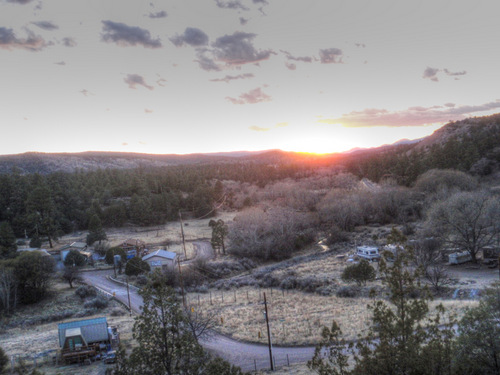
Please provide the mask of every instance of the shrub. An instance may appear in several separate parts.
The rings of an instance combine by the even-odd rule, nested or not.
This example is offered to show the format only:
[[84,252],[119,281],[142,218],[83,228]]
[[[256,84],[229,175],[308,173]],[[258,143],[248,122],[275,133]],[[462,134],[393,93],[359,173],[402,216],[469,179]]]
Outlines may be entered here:
[[95,288],[87,285],[82,285],[75,290],[75,294],[81,298],[82,299],[84,299],[88,297],[95,297],[97,294]]
[[138,257],[134,257],[128,261],[125,267],[125,274],[129,276],[135,276],[150,271],[150,267],[149,264]]
[[359,285],[366,285],[366,281],[373,281],[375,278],[375,269],[371,266],[369,262],[363,259],[357,264],[350,265],[345,268],[341,276],[342,280],[348,282],[355,282]]
[[358,292],[354,287],[348,286],[344,286],[340,288],[339,288],[336,293],[337,297],[346,298],[351,298],[356,297]]
[[121,257],[122,262],[126,260],[126,255],[125,250],[119,247],[111,247],[113,248],[109,248],[106,252],[105,258],[105,262],[110,265],[113,265],[113,256],[116,255],[120,255]]
[[86,261],[86,260],[85,256],[81,254],[78,250],[70,250],[66,257],[64,261],[64,265],[68,267],[71,266],[75,266],[80,267],[84,265]]
[[84,308],[89,309],[95,308],[96,309],[102,309],[108,306],[108,300],[104,297],[103,297],[99,295],[94,298],[85,302],[84,304]]
[[142,275],[138,275],[136,279],[136,284],[142,286],[146,285],[147,284],[149,279],[148,278],[146,275],[140,274]]

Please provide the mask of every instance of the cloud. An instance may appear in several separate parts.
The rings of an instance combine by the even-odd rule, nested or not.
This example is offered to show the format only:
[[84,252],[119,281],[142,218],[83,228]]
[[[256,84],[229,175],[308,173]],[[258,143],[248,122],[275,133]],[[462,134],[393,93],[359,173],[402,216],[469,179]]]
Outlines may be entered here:
[[208,44],[209,36],[201,30],[197,28],[187,27],[182,35],[176,35],[175,37],[169,38],[171,42],[178,47],[187,44],[195,47],[204,46]]
[[227,35],[217,38],[213,46],[215,48],[213,52],[217,59],[231,65],[240,65],[248,63],[253,63],[268,59],[272,52],[271,50],[257,51],[252,44],[251,41],[255,38],[256,34],[241,32],[236,32],[231,35]]
[[130,145],[126,142],[122,142],[121,146],[122,145],[123,146],[127,146]]
[[289,123],[287,122],[282,122],[278,123],[274,126],[277,128],[281,128],[289,126]]
[[151,12],[147,16],[152,19],[164,18],[168,16],[167,12],[163,10],[162,11],[154,12],[155,13]]
[[322,64],[338,63],[342,63],[342,57],[343,53],[341,49],[335,48],[331,48],[327,49],[321,49],[319,52],[320,56],[320,60]]
[[55,62],[54,64],[63,66],[67,64],[63,61],[58,61],[60,62]]
[[49,21],[39,21],[37,22],[33,22],[31,23],[42,29],[49,31],[55,30],[59,28],[58,26]]
[[155,88],[152,86],[148,85],[145,81],[143,77],[137,74],[129,74],[124,78],[124,82],[128,84],[129,88],[134,89],[136,89],[136,86],[139,85],[144,87],[150,90],[152,90]]
[[424,71],[423,76],[421,76],[425,79],[427,79],[427,78],[435,82],[439,81],[438,80],[437,73],[441,70],[436,68],[427,67]]
[[224,9],[235,9],[244,10],[246,11],[250,9],[248,8],[242,4],[240,0],[228,0],[230,1],[215,0],[217,7]]
[[149,31],[138,27],[131,26],[121,23],[114,22],[107,20],[103,22],[102,20],[104,33],[101,34],[102,40],[106,42],[113,42],[120,46],[132,46],[141,45],[146,48],[159,48],[163,46],[159,39],[152,39]]
[[287,62],[285,62],[286,67],[290,70],[296,70],[296,64]]
[[62,41],[63,45],[67,47],[75,47],[77,44],[75,40],[73,38],[69,37],[64,37]]
[[209,50],[205,49],[198,49],[197,52],[196,57],[197,55],[197,60],[193,60],[199,63],[200,68],[207,71],[221,71],[220,67],[216,64],[214,60],[206,56],[205,53],[209,52]]
[[25,29],[27,33],[27,38],[17,38],[13,30],[5,27],[0,27],[0,48],[9,50],[17,48],[18,49],[23,49],[33,51],[39,51],[46,47],[47,43],[40,36],[36,36],[34,33],[27,29]]
[[395,127],[404,126],[420,126],[435,123],[442,123],[454,120],[460,120],[470,116],[475,113],[490,111],[500,108],[500,99],[496,101],[474,106],[468,105],[457,106],[452,103],[448,103],[443,106],[421,107],[411,107],[405,110],[399,111],[389,111],[385,109],[367,109],[360,111],[354,111],[337,118],[317,120],[319,123],[332,124],[341,124],[347,127],[360,127],[383,126]]
[[234,104],[253,104],[261,102],[271,101],[272,98],[268,95],[262,92],[260,88],[256,88],[256,89],[250,91],[246,93],[242,94],[237,98],[227,97],[225,98]]
[[155,82],[159,85],[159,86],[164,87],[166,82],[167,82],[167,80],[161,77]]
[[250,126],[249,129],[255,131],[261,132],[265,132],[270,130],[270,128],[265,128],[257,126],[253,125],[255,126]]
[[146,114],[150,114],[153,113],[153,110],[145,108],[145,110],[144,110]]
[[455,81],[456,80],[460,79],[457,77],[465,75],[468,73],[464,70],[464,71],[453,72],[449,70],[446,68],[442,69],[427,67],[424,72],[423,74],[423,78],[425,79],[429,79],[435,82],[439,82],[438,73],[442,71],[443,72],[447,75],[450,76],[455,77]]
[[211,79],[210,81],[215,82],[224,82],[228,83],[233,80],[244,79],[252,78],[255,76],[251,73],[244,73],[246,74],[242,74],[235,76],[226,75],[224,78]]
[[79,92],[81,93],[85,96],[88,97],[90,95],[94,96],[92,95],[95,95],[86,89],[83,89]]
[[240,17],[239,20],[240,24],[242,25],[246,25],[248,23],[249,19],[245,19],[244,17]]
[[466,71],[452,72],[445,68],[444,71],[448,76],[461,76],[467,74],[467,72]]
[[355,43],[355,46],[358,47],[364,48],[367,46],[363,43]]
[[288,60],[304,62],[310,63],[313,61],[312,57],[306,56],[298,57],[291,55],[288,51],[280,50],[281,52],[285,54]]
[[22,4],[22,5],[30,3],[33,0],[7,0],[7,2],[12,3]]

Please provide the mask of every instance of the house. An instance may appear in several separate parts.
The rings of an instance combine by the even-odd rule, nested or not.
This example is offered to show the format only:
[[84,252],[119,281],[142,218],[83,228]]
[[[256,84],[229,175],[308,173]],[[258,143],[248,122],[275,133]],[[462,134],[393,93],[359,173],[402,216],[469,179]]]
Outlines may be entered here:
[[[136,255],[134,255],[135,257],[138,253],[141,257],[141,255],[145,255],[147,252],[145,248],[146,247],[146,243],[138,239],[128,239],[122,243],[122,244],[118,246],[124,249],[128,256],[130,256],[128,252],[134,250],[136,251]],[[129,257],[126,258],[129,259]]]
[[176,253],[160,249],[150,253],[144,256],[142,260],[148,263],[152,271],[153,269],[160,268],[163,270],[171,269],[175,266],[175,262],[177,258],[177,254]]
[[119,336],[116,328],[108,327],[105,316],[99,318],[82,320],[58,324],[59,334],[59,343],[61,350],[61,359],[67,364],[72,363],[91,362],[102,352],[110,349],[110,346],[116,346],[119,341]]
[[365,246],[358,246],[356,250],[356,255],[361,258],[371,261],[377,261],[380,257],[379,249],[377,247]]
[[59,344],[61,348],[69,348],[74,347],[79,344],[84,344],[89,345],[97,343],[110,344],[111,340],[109,335],[106,317],[101,317],[97,318],[84,320],[67,322],[58,324]]

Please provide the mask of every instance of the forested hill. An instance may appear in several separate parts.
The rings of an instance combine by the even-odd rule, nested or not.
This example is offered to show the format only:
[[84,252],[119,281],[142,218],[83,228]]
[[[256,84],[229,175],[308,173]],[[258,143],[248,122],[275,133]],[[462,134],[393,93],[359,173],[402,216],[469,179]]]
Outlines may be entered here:
[[351,173],[377,181],[387,177],[394,178],[401,185],[411,185],[419,175],[430,169],[455,169],[476,175],[484,176],[500,171],[500,113],[489,116],[472,118],[449,123],[418,143],[385,147],[361,151],[347,155],[342,159],[342,163]]
[[231,153],[205,154],[189,154],[185,155],[167,154],[162,155],[134,153],[106,152],[59,153],[49,153],[29,152],[21,154],[0,156],[0,174],[12,172],[15,168],[20,174],[29,174],[33,173],[46,174],[57,172],[91,171],[99,169],[132,169],[140,167],[162,167],[166,166],[230,162],[243,157],[248,157],[251,153],[247,152]]

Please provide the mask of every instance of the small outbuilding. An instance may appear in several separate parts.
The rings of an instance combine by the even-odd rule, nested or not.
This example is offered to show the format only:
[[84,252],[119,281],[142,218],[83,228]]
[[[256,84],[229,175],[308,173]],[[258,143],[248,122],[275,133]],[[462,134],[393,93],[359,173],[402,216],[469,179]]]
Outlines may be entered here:
[[84,342],[87,346],[96,343],[102,343],[106,344],[110,343],[110,339],[108,331],[108,326],[106,317],[101,317],[97,318],[61,323],[58,326],[59,340],[59,344],[61,348],[65,347],[67,345],[71,348],[71,344],[67,340],[73,340],[73,345],[80,344]]
[[144,256],[142,260],[148,263],[152,271],[153,270],[159,268],[163,270],[171,270],[174,268],[177,257],[176,253],[165,250],[160,249],[153,252]]

